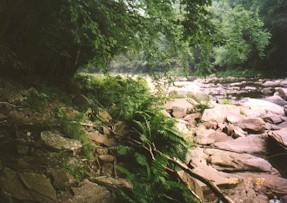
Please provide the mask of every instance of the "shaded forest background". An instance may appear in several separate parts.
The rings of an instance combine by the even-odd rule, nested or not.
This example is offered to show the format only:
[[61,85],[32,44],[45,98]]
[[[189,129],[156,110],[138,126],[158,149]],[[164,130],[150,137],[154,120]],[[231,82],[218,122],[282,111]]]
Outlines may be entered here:
[[182,67],[191,72],[195,72],[199,74],[208,74],[219,70],[233,68],[255,69],[260,71],[282,75],[287,65],[287,4],[287,0],[254,0],[250,1],[240,0],[213,0],[182,1],[170,0],[165,1],[157,0],[142,0],[138,1],[122,0],[118,1],[114,0],[85,1],[81,0],[70,1],[66,0],[17,0],[12,2],[8,0],[2,0],[0,4],[0,48],[0,68],[2,72],[20,72],[25,75],[36,75],[40,78],[63,82],[69,80],[78,70],[98,68],[105,71],[115,57],[119,63],[124,62],[124,66],[129,66],[128,61],[133,69],[136,65],[152,72],[161,71]]

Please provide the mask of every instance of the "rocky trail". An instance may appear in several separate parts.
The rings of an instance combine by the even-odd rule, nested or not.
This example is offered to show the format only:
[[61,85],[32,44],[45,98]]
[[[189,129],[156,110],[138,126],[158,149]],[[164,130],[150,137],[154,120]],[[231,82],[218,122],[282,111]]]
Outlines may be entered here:
[[[224,191],[234,202],[259,203],[266,203],[276,195],[283,202],[287,202],[287,119],[286,115],[287,93],[287,80],[250,80],[234,78],[220,79],[214,77],[210,77],[206,79],[197,79],[192,81],[184,80],[178,81],[168,88],[169,93],[176,93],[180,98],[167,102],[164,107],[164,111],[167,116],[171,116],[177,119],[177,127],[183,133],[186,138],[195,143],[195,147],[189,150],[185,161],[192,166],[194,171],[212,181]],[[217,200],[206,186],[200,182],[192,180],[188,180],[194,184],[198,184],[203,191],[198,193],[210,202]],[[198,97],[209,98],[203,111],[199,112],[196,107],[200,106],[199,102],[192,99]]]

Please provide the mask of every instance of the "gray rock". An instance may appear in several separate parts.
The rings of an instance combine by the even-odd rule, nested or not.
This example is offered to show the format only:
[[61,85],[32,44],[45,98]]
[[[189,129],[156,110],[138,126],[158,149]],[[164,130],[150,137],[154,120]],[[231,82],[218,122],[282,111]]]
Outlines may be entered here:
[[242,129],[245,130],[259,133],[264,131],[265,129],[265,123],[262,119],[258,118],[250,118],[248,119],[242,120],[238,122],[236,122],[236,125]]
[[36,201],[46,203],[53,203],[58,202],[57,200],[56,193],[49,180],[46,176],[40,174],[34,173],[18,173],[10,169],[6,168],[2,172],[0,179],[1,186],[5,193],[10,194],[14,198],[19,200],[30,201]]
[[275,96],[272,96],[264,98],[265,101],[268,101],[283,107],[285,105],[287,105],[287,101],[286,101],[279,96],[277,95],[273,95]]
[[280,116],[276,114],[265,114],[267,115],[263,116],[263,120],[270,123],[277,124],[282,122],[282,120],[281,116]]
[[262,84],[262,86],[267,87],[273,87],[280,86],[281,85],[281,81],[283,80],[277,80],[273,81],[267,81]]
[[282,128],[287,128],[287,121],[283,121],[285,122],[280,123],[278,126]]
[[246,119],[246,116],[241,114],[236,114],[230,113],[232,114],[227,115],[227,121],[231,123],[235,123],[243,120]]
[[[232,174],[221,172],[218,171],[212,167],[204,164],[200,164],[200,165],[194,168],[193,171],[194,172],[200,175],[213,182],[215,185],[230,188],[231,186],[231,188],[239,184],[242,180],[240,177]],[[209,189],[206,185],[201,182],[199,182],[199,183],[203,190],[207,190]]]
[[287,150],[287,128],[282,128],[282,129],[275,131],[271,132],[269,135],[270,137]]
[[278,105],[271,102],[260,99],[254,99],[248,98],[244,103],[243,101],[243,106],[248,107],[249,107],[252,112],[254,112],[254,114],[261,114],[263,115],[269,112],[280,115],[284,115],[284,108]]
[[269,95],[273,93],[272,89],[269,87],[265,88],[264,88],[261,90],[262,94],[267,95]]
[[186,116],[187,114],[188,113],[192,111],[194,107],[192,104],[185,99],[175,99],[175,100],[167,102],[164,106],[164,108],[168,111],[166,112],[170,112],[173,117],[178,118],[182,118]]
[[252,155],[246,154],[242,154],[220,150],[214,149],[207,149],[203,152],[209,155],[208,162],[209,163],[216,169],[222,171],[238,172],[239,171],[260,171],[279,174],[278,173],[278,171],[272,167],[272,165],[267,161],[261,158]]
[[279,96],[286,101],[287,101],[287,88],[282,88],[278,89]]
[[69,150],[75,153],[82,147],[82,145],[80,141],[68,138],[62,137],[60,134],[51,132],[52,131],[45,131],[41,132],[41,140],[48,146],[55,149],[60,150]]
[[41,202],[57,202],[56,192],[51,184],[50,180],[45,176],[40,174],[32,173],[20,173],[19,176],[22,182],[25,186],[25,187],[29,189],[29,192],[34,198],[35,199]]
[[241,108],[237,106],[233,105],[218,105],[211,109],[205,109],[203,114],[202,117],[202,121],[217,121],[218,123],[222,122],[221,123],[225,122],[226,119],[228,115],[232,114],[236,114],[239,115],[241,110],[240,110]]
[[216,130],[211,129],[207,129],[203,126],[200,126],[196,131],[196,142],[199,144],[207,145],[212,144],[214,143],[223,141],[232,139],[231,137],[224,133],[219,129],[215,131]]
[[246,172],[244,173],[234,173],[235,175],[240,177],[244,179],[247,185],[248,184],[253,184],[253,187],[257,189],[256,190],[262,194],[271,195],[269,194],[274,194],[283,195],[287,194],[287,179],[285,179],[276,175],[269,174],[256,172],[249,173],[251,172]]
[[266,139],[267,139],[265,135],[249,135],[245,137],[241,137],[231,140],[224,141],[222,142],[218,142],[214,144],[215,147],[222,150],[230,151],[239,153],[258,154],[264,154],[266,151]]
[[72,189],[74,193],[74,197],[70,200],[67,202],[74,203],[113,203],[114,201],[110,192],[104,187],[98,185],[94,183],[87,181],[82,181],[84,182],[80,182],[78,187],[76,187],[72,188]]

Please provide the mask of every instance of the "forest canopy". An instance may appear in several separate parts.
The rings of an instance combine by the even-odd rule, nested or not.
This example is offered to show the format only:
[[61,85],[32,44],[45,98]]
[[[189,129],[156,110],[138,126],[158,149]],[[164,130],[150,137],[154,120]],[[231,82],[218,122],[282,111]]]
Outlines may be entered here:
[[[286,42],[282,41],[287,37],[282,35],[282,28],[286,30],[286,2],[281,0],[268,1],[261,1],[225,0],[221,1],[201,0],[191,1],[185,0],[51,0],[1,0],[0,5],[0,48],[0,70],[22,70],[27,73],[42,76],[49,79],[64,80],[71,78],[79,68],[88,67],[97,67],[104,70],[114,57],[120,54],[132,55],[141,51],[144,55],[144,63],[151,71],[161,66],[173,68],[177,65],[189,68],[194,67],[198,71],[207,73],[218,67],[254,66],[254,60],[259,67],[263,60],[273,60],[278,61],[278,66],[287,66],[286,57],[282,51],[286,50]],[[264,53],[268,45],[266,58]]]

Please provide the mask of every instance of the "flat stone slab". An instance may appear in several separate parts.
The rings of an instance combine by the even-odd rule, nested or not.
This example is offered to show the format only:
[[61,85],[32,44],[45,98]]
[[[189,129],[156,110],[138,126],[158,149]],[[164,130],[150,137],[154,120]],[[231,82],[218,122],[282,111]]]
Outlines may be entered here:
[[203,152],[210,156],[207,160],[208,163],[214,168],[221,171],[237,172],[240,171],[261,171],[271,173],[279,174],[279,172],[275,169],[272,166],[269,162],[259,157],[247,154],[242,154],[215,149],[205,149]]
[[66,138],[62,136],[58,133],[54,133],[50,131],[44,131],[42,132],[41,133],[41,140],[48,146],[58,150],[69,150],[74,152],[78,150],[82,147],[82,145],[80,141],[74,139]]
[[230,151],[239,153],[258,154],[264,154],[266,151],[266,140],[267,136],[263,135],[249,135],[245,137],[241,137],[231,140],[224,141],[222,142],[218,142],[214,144],[215,147],[222,150]]

